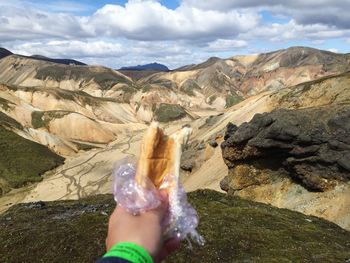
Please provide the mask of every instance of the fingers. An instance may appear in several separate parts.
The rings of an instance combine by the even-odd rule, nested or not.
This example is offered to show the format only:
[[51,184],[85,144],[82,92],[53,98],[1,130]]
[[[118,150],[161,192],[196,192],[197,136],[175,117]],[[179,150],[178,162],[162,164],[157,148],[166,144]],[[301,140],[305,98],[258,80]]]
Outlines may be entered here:
[[176,250],[180,247],[180,243],[181,241],[177,238],[172,238],[166,241],[165,241],[163,246],[157,257],[155,258],[155,262],[160,262],[163,260],[170,254]]
[[175,237],[170,239],[165,242],[164,246],[168,254],[172,253],[173,252],[180,247],[181,242],[180,239],[179,239]]

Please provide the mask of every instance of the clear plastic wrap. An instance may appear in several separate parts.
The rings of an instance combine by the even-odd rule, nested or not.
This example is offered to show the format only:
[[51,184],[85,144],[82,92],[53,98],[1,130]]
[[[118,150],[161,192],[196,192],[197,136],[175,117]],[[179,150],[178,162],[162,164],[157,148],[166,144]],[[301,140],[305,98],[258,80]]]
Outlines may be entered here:
[[[169,202],[169,212],[164,221],[164,226],[165,230],[164,234],[164,238],[176,237],[182,240],[190,238],[195,242],[201,245],[204,245],[204,239],[196,230],[199,222],[197,213],[193,207],[187,202],[187,197],[185,191],[178,181],[178,179],[169,174],[165,178],[160,187],[160,189],[164,189],[168,192]],[[161,204],[159,192],[150,181],[146,190],[135,181],[136,165],[134,161],[127,159],[117,164],[113,172],[114,180],[113,185],[113,189],[115,201],[130,213],[136,215],[145,211],[153,209],[157,207]]]

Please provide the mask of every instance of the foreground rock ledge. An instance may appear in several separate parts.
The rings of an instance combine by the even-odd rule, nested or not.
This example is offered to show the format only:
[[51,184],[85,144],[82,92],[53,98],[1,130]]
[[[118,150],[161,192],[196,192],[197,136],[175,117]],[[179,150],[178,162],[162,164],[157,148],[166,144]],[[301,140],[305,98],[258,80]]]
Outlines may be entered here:
[[[191,192],[188,198],[198,211],[200,218],[199,230],[208,243],[203,247],[194,246],[192,251],[186,248],[186,241],[180,250],[169,258],[166,262],[301,262],[344,262],[350,258],[350,233],[334,224],[318,218],[308,216],[295,212],[245,200],[209,190]],[[104,246],[108,217],[115,205],[111,195],[100,195],[77,201],[42,202],[16,205],[0,216],[0,262],[83,262],[92,262],[104,253]]]
[[325,107],[291,110],[280,109],[270,113],[258,114],[248,123],[243,123],[240,127],[230,124],[225,135],[225,140],[221,146],[224,160],[229,169],[228,176],[223,179],[220,184],[221,188],[230,194],[261,202],[268,203],[272,205],[322,217],[334,222],[345,228],[350,230],[350,166],[350,106],[345,104],[338,104]]
[[[256,183],[270,179],[258,172],[265,169],[282,173],[286,174],[311,191],[325,191],[331,188],[339,181],[346,182],[350,180],[350,106],[341,106],[333,105],[328,107],[297,110],[276,110],[271,113],[256,114],[250,122],[242,124],[238,129],[231,134],[226,136],[226,140],[222,145],[223,157],[232,174],[237,174],[237,168],[245,172],[247,179]],[[246,186],[240,184],[233,186],[238,189]]]

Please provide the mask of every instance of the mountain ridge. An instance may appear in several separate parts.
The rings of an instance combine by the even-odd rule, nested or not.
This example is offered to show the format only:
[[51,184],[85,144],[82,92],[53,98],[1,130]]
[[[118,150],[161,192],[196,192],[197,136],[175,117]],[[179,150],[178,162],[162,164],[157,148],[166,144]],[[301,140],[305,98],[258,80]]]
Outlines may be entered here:
[[[115,160],[137,155],[143,131],[149,122],[156,120],[161,121],[169,134],[185,125],[190,125],[194,131],[191,144],[185,154],[181,179],[187,191],[205,188],[220,190],[219,182],[228,174],[220,150],[214,146],[220,144],[227,123],[231,122],[237,125],[251,120],[256,113],[268,112],[283,107],[291,109],[326,106],[349,103],[349,73],[344,73],[349,68],[349,60],[347,56],[304,48],[292,48],[261,55],[236,56],[225,60],[217,58],[211,58],[205,67],[184,71],[160,72],[135,79],[109,68],[93,66],[76,66],[62,65],[12,55],[0,60],[0,81],[5,85],[0,85],[1,111],[21,124],[23,128],[15,131],[19,135],[40,143],[61,155],[69,157],[61,169],[70,173],[56,171],[50,175],[50,180],[44,180],[37,184],[15,201],[1,201],[0,210],[7,209],[6,204],[22,201],[51,200],[83,197],[92,194],[110,192],[109,176]],[[339,204],[334,204],[330,195],[336,192],[329,191],[317,197],[325,204],[332,204],[335,209],[339,209]],[[322,216],[306,205],[304,212]],[[342,225],[338,219],[327,214],[324,217]],[[73,185],[68,178],[73,176],[80,186]],[[300,207],[296,205],[288,208],[300,211]],[[300,195],[307,201],[312,195]],[[286,196],[281,193],[281,200],[285,200]],[[51,187],[49,194],[46,187]]]
[[119,70],[123,71],[123,70],[127,71],[126,70],[145,71],[143,70],[159,71],[163,71],[165,72],[170,71],[168,67],[162,64],[155,62],[154,63],[144,64],[143,65],[131,66],[121,67],[121,68],[117,70]]
[[68,65],[81,65],[79,66],[88,65],[84,63],[73,59],[61,59],[51,58],[40,55],[34,55],[28,56],[17,54],[15,54],[8,50],[4,48],[0,47],[0,59],[1,59],[8,56],[15,55],[20,56],[26,58],[37,60],[40,60],[54,63]]

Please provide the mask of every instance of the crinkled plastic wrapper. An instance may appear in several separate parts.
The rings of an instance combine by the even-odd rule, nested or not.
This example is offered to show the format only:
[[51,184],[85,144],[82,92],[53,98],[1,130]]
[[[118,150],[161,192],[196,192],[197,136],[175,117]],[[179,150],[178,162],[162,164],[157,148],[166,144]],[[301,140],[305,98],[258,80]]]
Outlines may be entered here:
[[[164,221],[165,232],[163,234],[165,239],[176,237],[182,240],[185,239],[189,240],[189,238],[200,245],[204,245],[204,239],[196,230],[199,222],[197,213],[193,207],[188,203],[186,193],[185,191],[176,178],[171,175],[168,175],[161,184],[160,189],[164,189],[167,190],[169,198],[169,212]],[[149,210],[156,208],[161,204],[160,195],[154,185],[149,181],[149,186],[147,189],[141,186],[135,181],[136,165],[134,161],[126,159],[117,164],[113,172],[114,179],[113,186],[114,197],[115,201],[130,213],[136,215]]]

